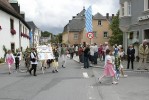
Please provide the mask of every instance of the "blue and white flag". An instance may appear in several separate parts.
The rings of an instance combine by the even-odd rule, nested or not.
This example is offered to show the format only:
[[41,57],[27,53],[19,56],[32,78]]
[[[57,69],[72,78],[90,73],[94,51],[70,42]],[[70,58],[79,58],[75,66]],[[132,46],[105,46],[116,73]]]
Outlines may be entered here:
[[86,17],[85,22],[86,20],[85,24],[87,33],[90,32],[94,31],[93,30],[92,21],[92,7],[90,5],[89,7],[85,12],[85,19]]

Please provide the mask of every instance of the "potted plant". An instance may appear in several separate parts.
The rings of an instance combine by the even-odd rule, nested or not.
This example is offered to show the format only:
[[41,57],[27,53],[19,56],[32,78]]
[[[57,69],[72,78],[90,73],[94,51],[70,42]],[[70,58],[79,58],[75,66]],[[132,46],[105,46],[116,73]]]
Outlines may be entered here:
[[13,29],[11,29],[11,33],[12,35],[16,34],[16,31]]

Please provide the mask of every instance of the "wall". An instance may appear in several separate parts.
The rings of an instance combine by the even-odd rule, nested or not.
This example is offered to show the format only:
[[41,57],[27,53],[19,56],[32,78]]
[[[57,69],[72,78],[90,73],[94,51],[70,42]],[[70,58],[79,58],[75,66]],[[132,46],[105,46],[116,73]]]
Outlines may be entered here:
[[[3,46],[4,44],[7,49],[11,49],[11,43],[15,43],[15,49],[18,48],[19,48],[19,20],[8,14],[0,10],[0,24],[2,28],[2,30],[0,30],[0,57],[3,57],[4,54],[3,50]],[[11,35],[10,30],[10,19],[11,17],[14,21],[14,29],[16,30],[16,34],[15,35]]]

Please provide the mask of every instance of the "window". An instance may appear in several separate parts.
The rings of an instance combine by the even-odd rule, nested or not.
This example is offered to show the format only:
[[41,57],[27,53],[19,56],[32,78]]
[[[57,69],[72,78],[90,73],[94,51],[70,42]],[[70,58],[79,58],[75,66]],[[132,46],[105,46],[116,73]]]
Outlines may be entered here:
[[128,2],[128,13],[127,11],[128,15],[131,15],[131,2]]
[[107,38],[108,36],[108,32],[104,32],[103,36],[105,37],[103,38]]
[[102,25],[102,24],[101,20],[98,20],[98,25]]
[[24,25],[23,28],[23,34],[25,32],[24,29]]
[[14,20],[12,19],[10,19],[10,29],[14,29]]
[[121,4],[121,16],[124,16],[124,4]]
[[74,35],[74,39],[78,39],[78,33],[75,33]]
[[149,0],[144,0],[144,11],[149,10]]
[[133,39],[134,35],[133,37],[133,32],[130,32],[129,39]]
[[25,34],[27,34],[27,28],[25,28]]
[[15,50],[15,43],[11,43],[11,50],[14,54]]
[[94,37],[97,37],[97,32],[95,31],[93,31]]

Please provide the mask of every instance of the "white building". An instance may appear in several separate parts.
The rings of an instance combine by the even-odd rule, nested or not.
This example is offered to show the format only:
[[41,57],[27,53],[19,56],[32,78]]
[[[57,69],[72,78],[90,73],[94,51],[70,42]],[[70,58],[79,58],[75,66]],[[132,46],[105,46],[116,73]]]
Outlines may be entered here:
[[7,50],[12,50],[13,52],[17,50],[15,49],[22,48],[22,50],[26,49],[26,47],[29,47],[29,30],[30,28],[23,18],[24,14],[23,13],[21,17],[20,10],[20,5],[19,7],[18,2],[11,0],[10,1],[6,0],[0,0],[0,28],[1,26],[0,33],[0,58],[5,56],[4,55],[3,46],[5,46]]

